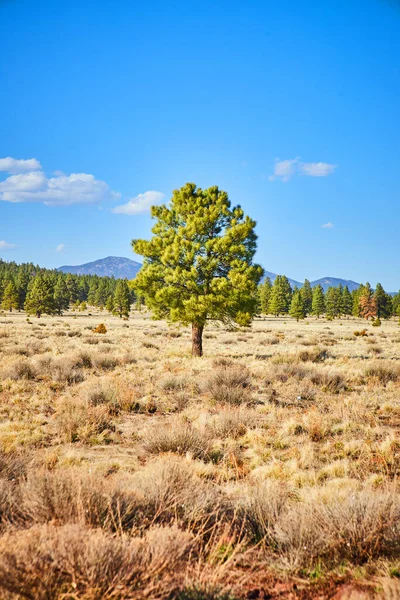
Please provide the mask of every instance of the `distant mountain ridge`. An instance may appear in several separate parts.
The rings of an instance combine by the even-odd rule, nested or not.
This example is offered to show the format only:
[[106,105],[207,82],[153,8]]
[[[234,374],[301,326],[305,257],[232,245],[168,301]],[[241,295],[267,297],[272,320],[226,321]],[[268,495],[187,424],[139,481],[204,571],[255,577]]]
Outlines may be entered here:
[[[101,259],[80,265],[71,266],[65,265],[58,268],[57,270],[67,273],[82,275],[93,275],[114,277],[115,279],[121,278],[132,279],[136,276],[142,265],[134,260],[124,257],[117,257],[112,256]],[[351,280],[331,277],[325,277],[320,279],[310,282],[313,288],[320,283],[325,291],[330,287],[340,285],[347,286],[350,291],[358,288],[360,284]],[[288,278],[292,287],[301,287],[304,283]],[[270,277],[272,283],[278,274],[276,274],[265,270],[264,277]]]
[[[360,287],[360,283],[355,282],[351,280],[347,280],[339,278],[331,277],[323,277],[323,278],[316,280],[310,282],[311,286],[314,287],[320,284],[326,292],[329,287],[337,287],[338,285],[347,286],[350,292],[351,291]],[[298,288],[302,287],[304,282],[300,282],[290,278],[288,278],[291,286],[293,287],[297,286]],[[277,275],[271,272],[265,271],[265,277],[269,277],[273,283]]]
[[110,256],[108,257],[80,265],[71,266],[67,265],[61,266],[56,270],[66,273],[81,275],[93,275],[113,277],[117,279],[132,279],[136,276],[142,265],[135,261],[125,257],[118,257]]

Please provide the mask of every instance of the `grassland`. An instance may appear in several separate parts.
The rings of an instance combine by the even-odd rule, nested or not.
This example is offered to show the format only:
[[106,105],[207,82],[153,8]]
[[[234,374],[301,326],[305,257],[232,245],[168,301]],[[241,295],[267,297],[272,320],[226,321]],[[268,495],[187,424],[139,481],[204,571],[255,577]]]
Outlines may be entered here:
[[[400,598],[400,328],[394,320],[376,328],[358,319],[296,321],[280,318],[257,319],[250,330],[228,331],[214,324],[206,328],[203,359],[190,358],[190,330],[170,327],[141,311],[127,321],[96,312],[28,320],[24,313],[0,314],[0,599],[117,599],[232,600],[248,598],[391,599]],[[105,335],[92,332],[102,321],[107,327]]]

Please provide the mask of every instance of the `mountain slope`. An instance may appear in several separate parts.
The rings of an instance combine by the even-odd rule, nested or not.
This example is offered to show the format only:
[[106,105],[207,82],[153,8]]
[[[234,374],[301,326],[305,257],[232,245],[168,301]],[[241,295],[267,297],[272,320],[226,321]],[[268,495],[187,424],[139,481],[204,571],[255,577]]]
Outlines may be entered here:
[[[325,291],[330,287],[335,287],[341,284],[343,286],[347,286],[350,292],[351,291],[358,288],[360,284],[351,280],[347,280],[339,278],[329,277],[326,277],[310,282],[311,286],[314,287],[320,284]],[[290,278],[288,279],[292,288],[296,286],[299,288],[302,287],[304,282],[300,282]],[[265,277],[269,277],[273,283],[277,275],[271,272],[265,271]]]
[[131,279],[135,277],[142,265],[140,263],[124,257],[114,257],[110,256],[102,259],[80,265],[72,266],[67,265],[61,266],[56,270],[66,273],[81,275],[93,275],[113,277],[120,279]]

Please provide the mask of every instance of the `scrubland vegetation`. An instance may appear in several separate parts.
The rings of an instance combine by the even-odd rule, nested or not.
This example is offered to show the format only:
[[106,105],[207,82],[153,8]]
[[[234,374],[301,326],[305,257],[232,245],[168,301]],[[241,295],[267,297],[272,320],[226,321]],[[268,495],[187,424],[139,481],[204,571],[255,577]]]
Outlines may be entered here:
[[206,357],[190,357],[190,328],[168,328],[164,321],[152,321],[148,312],[135,312],[128,321],[93,310],[31,320],[23,313],[0,314],[0,528],[0,598],[61,598],[152,598],[173,599],[312,598],[345,598],[398,598],[400,594],[400,501],[398,477],[400,473],[400,329],[395,319],[384,321],[378,329],[363,319],[349,317],[334,320],[263,317],[255,320],[250,328],[231,330],[220,324],[205,329]]

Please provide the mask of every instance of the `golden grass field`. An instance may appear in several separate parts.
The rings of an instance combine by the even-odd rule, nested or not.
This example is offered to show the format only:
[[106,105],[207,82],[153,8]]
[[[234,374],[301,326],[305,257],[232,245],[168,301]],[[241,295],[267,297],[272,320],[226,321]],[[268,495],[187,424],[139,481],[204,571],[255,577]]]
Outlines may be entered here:
[[[0,314],[0,599],[118,599],[235,600],[249,598],[400,599],[400,327],[394,319],[377,328],[360,319],[294,321],[289,318],[258,318],[249,330],[229,331],[215,324],[205,330],[204,358],[190,358],[190,329],[167,326],[144,312],[134,312],[127,321],[93,310],[91,315],[83,313],[28,319],[24,313]],[[98,335],[91,330],[103,322],[108,333]]]

